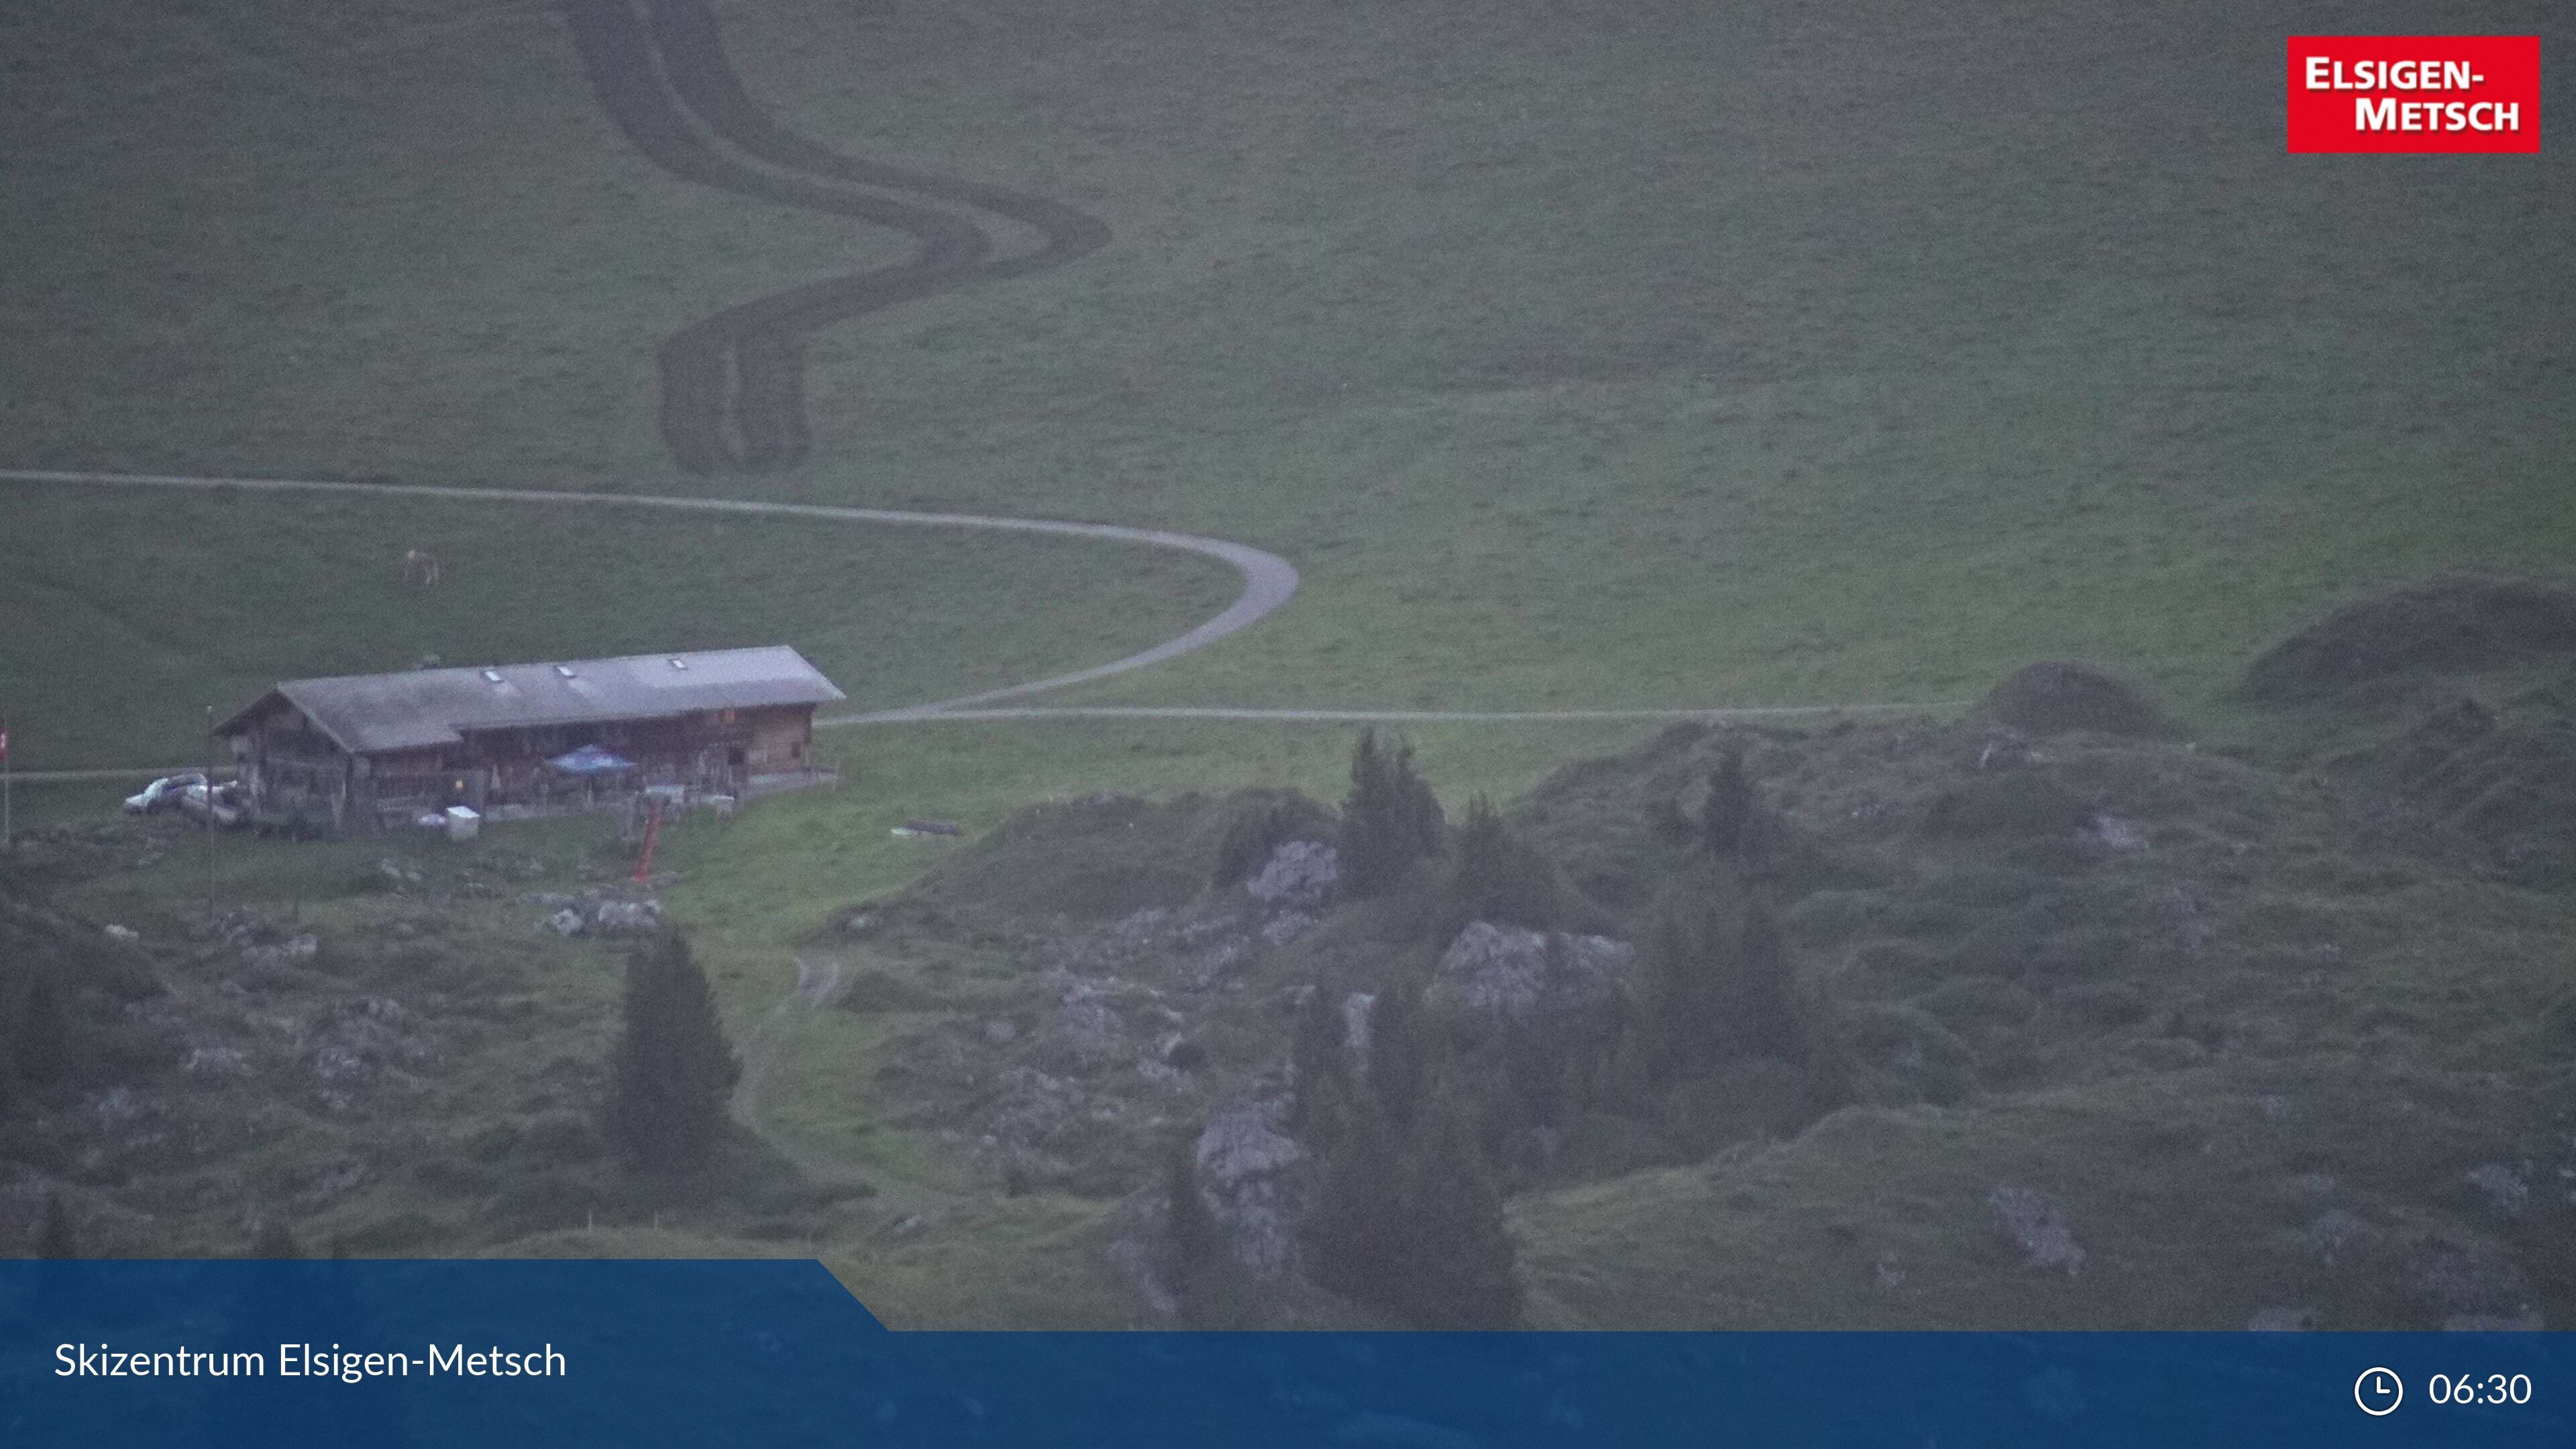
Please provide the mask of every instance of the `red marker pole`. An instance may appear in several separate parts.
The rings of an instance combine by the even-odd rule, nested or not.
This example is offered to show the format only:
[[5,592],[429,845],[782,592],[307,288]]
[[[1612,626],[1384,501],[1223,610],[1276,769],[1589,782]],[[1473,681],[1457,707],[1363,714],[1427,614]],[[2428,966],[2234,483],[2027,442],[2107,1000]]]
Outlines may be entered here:
[[648,824],[639,861],[632,878],[634,882],[641,884],[649,880],[651,863],[657,839],[663,804],[658,799],[651,803]]

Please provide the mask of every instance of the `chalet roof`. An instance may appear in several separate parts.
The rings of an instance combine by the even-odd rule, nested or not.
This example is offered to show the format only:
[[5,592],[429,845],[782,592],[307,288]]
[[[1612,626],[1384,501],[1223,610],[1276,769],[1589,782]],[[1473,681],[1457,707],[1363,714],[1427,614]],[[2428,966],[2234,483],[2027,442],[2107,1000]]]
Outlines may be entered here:
[[297,707],[344,750],[357,755],[459,742],[465,731],[659,718],[716,709],[828,703],[846,696],[793,648],[774,647],[407,672],[285,681],[217,728],[217,734],[239,734],[269,700],[281,698]]

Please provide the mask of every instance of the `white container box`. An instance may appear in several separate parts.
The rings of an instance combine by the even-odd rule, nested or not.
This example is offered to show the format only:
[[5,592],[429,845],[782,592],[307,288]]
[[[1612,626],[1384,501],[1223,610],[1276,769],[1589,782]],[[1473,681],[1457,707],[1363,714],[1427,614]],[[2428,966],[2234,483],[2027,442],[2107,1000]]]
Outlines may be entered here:
[[478,838],[482,818],[476,811],[466,806],[449,807],[445,812],[447,837],[452,841],[470,841]]

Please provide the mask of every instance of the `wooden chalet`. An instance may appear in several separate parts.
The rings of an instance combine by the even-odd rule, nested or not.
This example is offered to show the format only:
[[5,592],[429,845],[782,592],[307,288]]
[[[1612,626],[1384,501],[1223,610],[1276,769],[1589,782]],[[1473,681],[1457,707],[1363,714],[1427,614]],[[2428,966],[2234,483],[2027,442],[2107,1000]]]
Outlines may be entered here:
[[[296,680],[279,684],[216,729],[226,739],[254,822],[323,832],[367,832],[456,804],[506,815],[607,803],[656,787],[734,797],[810,782],[820,774],[809,759],[815,709],[846,696],[791,647],[775,647]],[[634,766],[607,776],[570,777],[550,763],[586,745],[608,752]]]

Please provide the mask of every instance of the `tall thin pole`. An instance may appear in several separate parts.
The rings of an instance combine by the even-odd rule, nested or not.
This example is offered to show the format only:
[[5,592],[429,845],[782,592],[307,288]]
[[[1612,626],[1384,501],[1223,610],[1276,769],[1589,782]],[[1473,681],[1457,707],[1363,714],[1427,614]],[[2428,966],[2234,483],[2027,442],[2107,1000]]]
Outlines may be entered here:
[[0,851],[11,848],[13,840],[13,768],[9,759],[7,718],[0,715]]

